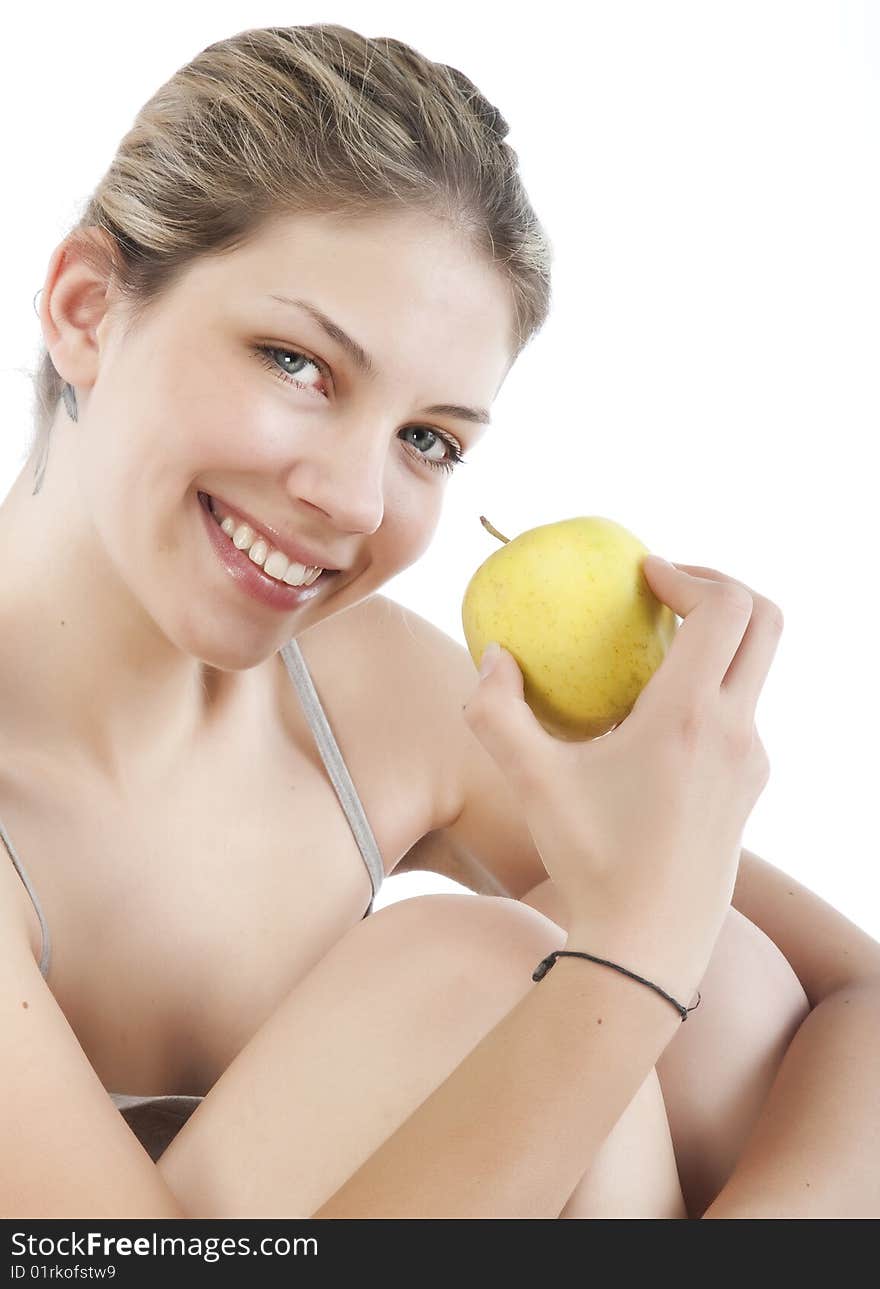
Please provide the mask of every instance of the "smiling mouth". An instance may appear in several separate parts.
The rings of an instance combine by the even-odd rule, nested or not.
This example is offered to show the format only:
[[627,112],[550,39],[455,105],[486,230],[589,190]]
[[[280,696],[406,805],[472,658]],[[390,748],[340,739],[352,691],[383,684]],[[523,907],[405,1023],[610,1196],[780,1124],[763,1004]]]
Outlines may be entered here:
[[198,492],[198,500],[233,546],[268,578],[280,586],[296,588],[312,587],[320,578],[334,575],[338,570],[324,569],[318,566],[310,566],[291,559],[251,525],[226,508],[224,503],[217,504],[209,494]]

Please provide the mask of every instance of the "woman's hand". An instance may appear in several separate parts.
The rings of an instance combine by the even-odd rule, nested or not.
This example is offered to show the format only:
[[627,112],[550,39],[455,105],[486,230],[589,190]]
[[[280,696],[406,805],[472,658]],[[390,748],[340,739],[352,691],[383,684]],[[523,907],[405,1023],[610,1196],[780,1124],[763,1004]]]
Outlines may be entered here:
[[684,619],[665,657],[622,724],[598,739],[574,744],[548,735],[523,699],[523,677],[512,655],[503,649],[494,669],[481,682],[465,710],[466,721],[508,779],[520,799],[536,848],[570,908],[569,942],[589,940],[589,952],[606,958],[627,951],[631,967],[691,998],[705,972],[733,893],[744,826],[769,777],[769,761],[754,726],[755,709],[782,633],[782,614],[772,602],[713,569],[657,563],[650,557],[643,562],[644,574],[655,596]]

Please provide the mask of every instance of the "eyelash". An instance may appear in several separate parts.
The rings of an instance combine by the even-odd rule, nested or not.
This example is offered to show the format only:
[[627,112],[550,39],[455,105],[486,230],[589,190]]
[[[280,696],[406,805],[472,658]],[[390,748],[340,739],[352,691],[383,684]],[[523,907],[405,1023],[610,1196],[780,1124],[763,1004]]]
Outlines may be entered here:
[[[313,364],[326,378],[328,371],[324,364],[301,351],[294,351],[280,346],[256,345],[253,352],[263,366],[283,382],[291,384],[318,397],[326,397],[303,382],[297,380],[287,373],[272,360],[271,354],[282,354],[297,358],[304,358],[308,363]],[[431,469],[439,469],[450,474],[460,465],[467,464],[462,455],[458,444],[450,437],[435,427],[427,426],[414,426],[406,428],[425,430],[434,435],[447,446],[450,453],[449,458],[443,461],[432,460],[419,452],[415,452],[416,457],[422,461]]]

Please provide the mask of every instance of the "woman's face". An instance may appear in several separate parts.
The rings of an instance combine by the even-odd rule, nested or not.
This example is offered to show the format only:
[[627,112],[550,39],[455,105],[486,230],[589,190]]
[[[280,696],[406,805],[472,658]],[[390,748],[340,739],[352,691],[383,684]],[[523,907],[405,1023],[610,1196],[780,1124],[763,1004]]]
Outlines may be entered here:
[[[457,452],[467,453],[486,426],[445,404],[487,414],[512,361],[513,313],[509,290],[499,272],[464,246],[461,235],[426,216],[408,214],[344,221],[328,216],[289,216],[270,225],[248,246],[223,257],[199,259],[139,326],[118,343],[112,310],[97,328],[96,376],[78,425],[77,486],[100,552],[165,635],[180,649],[226,670],[253,667],[306,627],[365,598],[423,554],[435,530]],[[216,509],[251,518],[340,572],[319,581],[311,599],[274,606],[243,590],[244,578],[231,572],[217,540],[233,560],[241,555],[199,502],[200,492],[214,497]],[[338,330],[335,337],[316,319],[317,310]],[[344,332],[360,351],[338,339]]]

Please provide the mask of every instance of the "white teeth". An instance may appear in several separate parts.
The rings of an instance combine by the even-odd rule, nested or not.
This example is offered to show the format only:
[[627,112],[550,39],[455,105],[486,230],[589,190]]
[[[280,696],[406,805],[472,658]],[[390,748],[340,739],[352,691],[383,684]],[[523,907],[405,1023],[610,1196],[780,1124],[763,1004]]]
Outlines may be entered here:
[[256,535],[251,527],[247,524],[243,524],[234,530],[232,538],[234,545],[241,550],[246,550],[254,542]]
[[253,543],[248,552],[249,557],[253,562],[262,567],[266,560],[269,549],[268,544],[262,539],[258,539]]
[[224,533],[231,538],[237,549],[247,551],[249,558],[268,575],[288,585],[297,586],[311,586],[317,579],[323,570],[319,568],[310,568],[288,558],[283,552],[269,546],[267,542],[256,534],[251,526],[245,523],[237,524],[233,516],[226,516],[219,525]]
[[264,571],[279,580],[283,580],[284,576],[288,569],[290,562],[283,553],[277,550],[273,549],[264,563]]

